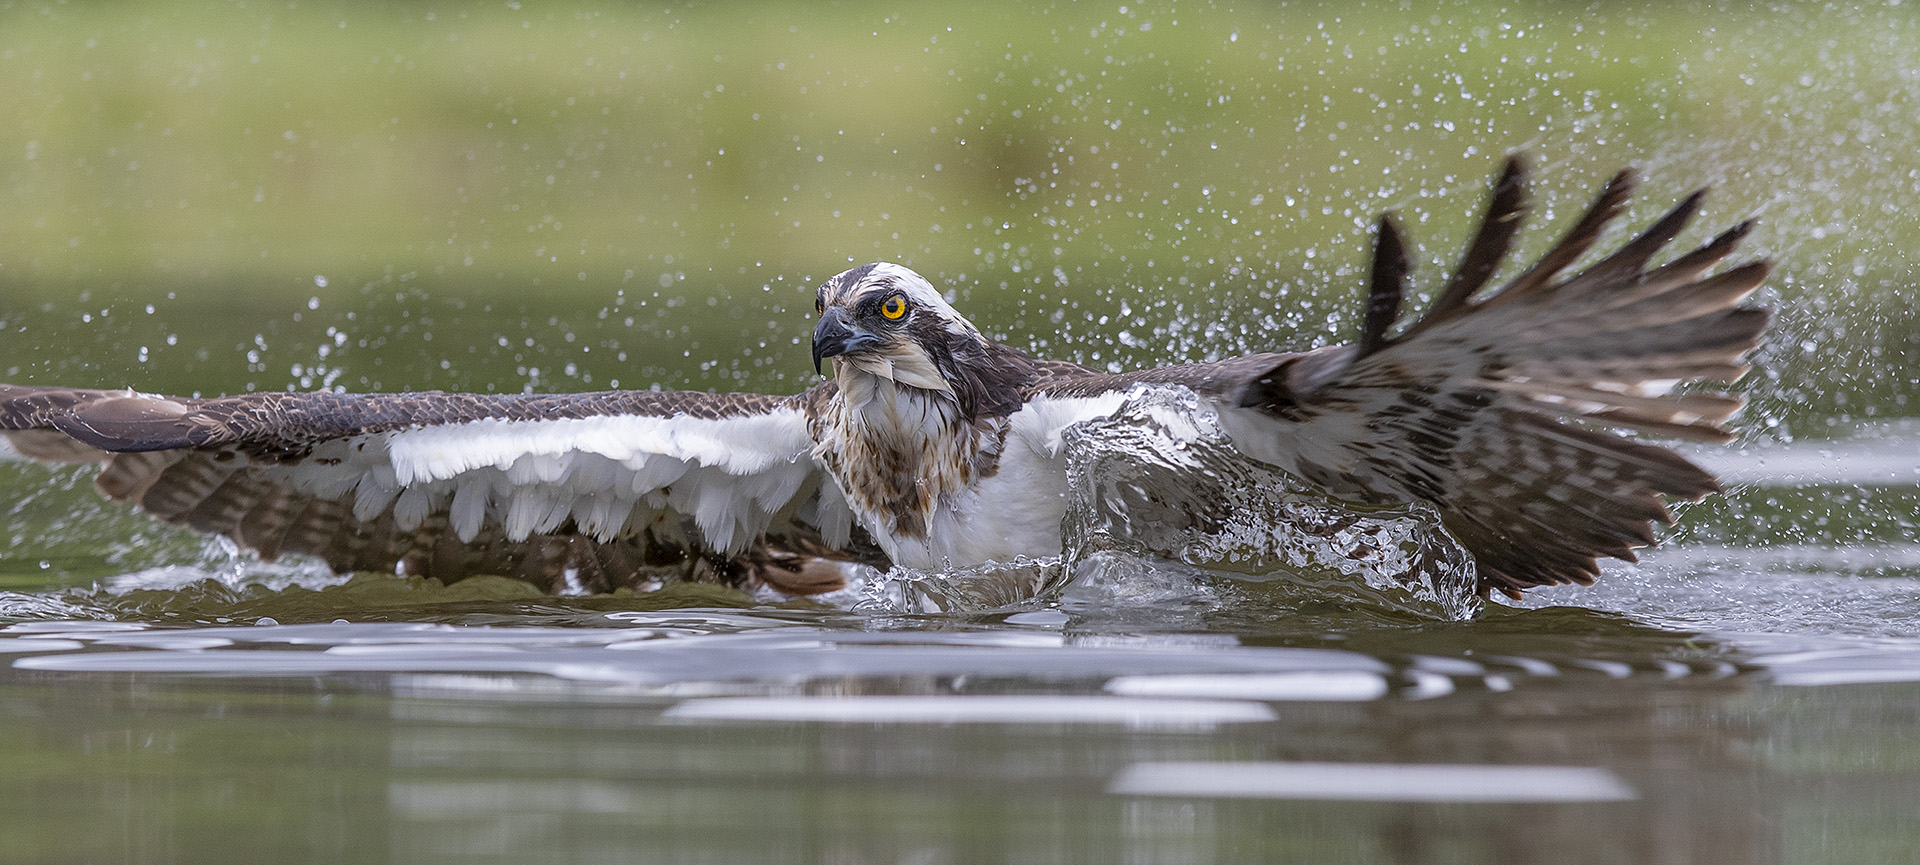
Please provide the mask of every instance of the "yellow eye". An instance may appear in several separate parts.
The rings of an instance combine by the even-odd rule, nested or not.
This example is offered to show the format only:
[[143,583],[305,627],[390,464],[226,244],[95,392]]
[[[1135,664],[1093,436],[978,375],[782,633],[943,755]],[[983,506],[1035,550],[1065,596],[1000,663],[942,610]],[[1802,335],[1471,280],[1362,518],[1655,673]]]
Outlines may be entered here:
[[906,314],[907,304],[903,296],[895,295],[883,302],[880,308],[881,314],[889,320],[899,320]]

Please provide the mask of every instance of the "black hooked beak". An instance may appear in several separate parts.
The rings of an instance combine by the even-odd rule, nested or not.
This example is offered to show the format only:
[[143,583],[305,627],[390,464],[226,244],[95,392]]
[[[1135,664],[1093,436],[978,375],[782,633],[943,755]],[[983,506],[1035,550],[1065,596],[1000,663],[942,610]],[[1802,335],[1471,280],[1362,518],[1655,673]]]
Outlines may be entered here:
[[878,337],[846,321],[840,308],[832,306],[823,312],[814,332],[812,347],[813,362],[817,373],[822,372],[821,361],[825,358],[838,356],[861,350],[881,342]]

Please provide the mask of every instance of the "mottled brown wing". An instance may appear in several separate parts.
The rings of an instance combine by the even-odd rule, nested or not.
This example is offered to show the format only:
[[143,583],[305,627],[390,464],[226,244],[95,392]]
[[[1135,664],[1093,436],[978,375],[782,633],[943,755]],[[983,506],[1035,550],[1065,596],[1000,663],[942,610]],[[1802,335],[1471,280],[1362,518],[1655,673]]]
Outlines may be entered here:
[[788,588],[822,584],[805,570],[818,554],[865,560],[874,552],[852,536],[850,512],[811,457],[802,397],[636,391],[562,395],[388,394],[365,395],[272,393],[210,399],[173,398],[124,392],[0,385],[0,433],[18,455],[47,462],[104,462],[97,486],[108,497],[137,504],[159,520],[222,535],[270,560],[288,551],[316,555],[338,571],[394,570],[451,580],[482,572],[518,576],[552,588],[608,589],[679,573],[742,583],[757,578]]
[[[1635,548],[1655,542],[1652,526],[1672,519],[1661,497],[1695,500],[1720,489],[1713,476],[1668,449],[1623,438],[1616,428],[1710,443],[1732,439],[1722,424],[1744,404],[1738,396],[1713,392],[1673,393],[1677,383],[1735,381],[1747,371],[1746,355],[1758,346],[1771,313],[1739,305],[1762,284],[1770,265],[1751,261],[1708,275],[1750,230],[1742,224],[1662,266],[1650,266],[1651,258],[1677,235],[1698,207],[1696,192],[1633,240],[1581,272],[1565,275],[1621,211],[1635,181],[1629,172],[1616,175],[1570,232],[1535,264],[1496,294],[1475,297],[1506,254],[1523,212],[1524,170],[1514,159],[1497,185],[1489,211],[1462,264],[1427,316],[1396,337],[1382,332],[1395,316],[1368,317],[1382,331],[1363,336],[1362,344],[1293,358],[1250,382],[1238,404],[1285,429],[1278,441],[1297,472],[1329,488],[1377,499],[1423,499],[1436,505],[1448,530],[1476,557],[1482,586],[1515,595],[1531,586],[1592,582],[1601,556],[1633,560]],[[1375,282],[1372,298],[1398,292],[1398,286]],[[1383,251],[1392,246],[1392,223],[1383,223]]]
[[1651,258],[1677,235],[1699,204],[1697,192],[1624,247],[1577,274],[1566,274],[1621,211],[1634,183],[1631,173],[1617,174],[1563,240],[1497,294],[1479,295],[1509,251],[1524,212],[1525,170],[1514,158],[1496,184],[1486,217],[1456,271],[1426,316],[1394,336],[1406,267],[1396,226],[1383,219],[1361,338],[1357,344],[1112,375],[1056,368],[1035,387],[1039,395],[1085,396],[1143,383],[1187,386],[1215,403],[1237,449],[1335,492],[1377,502],[1424,500],[1436,506],[1447,529],[1476,557],[1482,588],[1515,595],[1531,586],[1593,582],[1601,556],[1633,560],[1635,548],[1654,543],[1653,524],[1672,522],[1662,496],[1693,501],[1720,489],[1713,476],[1666,448],[1626,439],[1616,429],[1718,443],[1732,438],[1722,424],[1743,405],[1740,397],[1718,392],[1672,393],[1677,383],[1738,380],[1770,317],[1768,311],[1739,305],[1763,282],[1769,264],[1751,261],[1708,275],[1749,231],[1745,223],[1660,267]]

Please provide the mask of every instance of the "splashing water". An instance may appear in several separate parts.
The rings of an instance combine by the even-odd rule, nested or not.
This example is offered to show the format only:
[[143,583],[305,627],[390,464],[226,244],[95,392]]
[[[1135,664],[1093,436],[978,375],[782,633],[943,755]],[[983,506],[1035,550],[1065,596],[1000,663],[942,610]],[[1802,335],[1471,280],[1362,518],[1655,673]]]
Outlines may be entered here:
[[1467,620],[1480,610],[1473,559],[1440,529],[1432,510],[1419,506],[1383,508],[1333,501],[1280,471],[1250,461],[1234,451],[1213,410],[1192,391],[1181,387],[1140,387],[1112,415],[1074,425],[1062,433],[1069,473],[1062,556],[936,572],[897,568],[866,586],[862,608],[875,611],[948,612],[990,609],[1028,602],[1064,588],[1070,605],[1092,607],[1126,605],[1164,609],[1217,600],[1207,583],[1219,580],[1269,582],[1283,585],[1280,601],[1313,602],[1333,597],[1366,601],[1427,616]]
[[1068,571],[1061,556],[1053,556],[1029,559],[1022,558],[1009,562],[990,562],[968,567],[924,570],[897,566],[865,583],[854,611],[879,614],[949,613],[977,612],[1029,605],[1048,596],[1062,585]]

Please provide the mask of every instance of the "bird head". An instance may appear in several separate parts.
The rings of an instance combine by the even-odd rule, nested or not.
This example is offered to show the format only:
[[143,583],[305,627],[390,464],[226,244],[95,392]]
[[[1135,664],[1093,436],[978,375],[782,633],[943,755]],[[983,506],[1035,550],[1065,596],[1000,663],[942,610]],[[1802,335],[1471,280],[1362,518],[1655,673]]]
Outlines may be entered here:
[[839,374],[843,388],[852,382],[846,377],[864,375],[886,380],[954,401],[962,418],[1009,415],[1024,403],[1024,389],[1038,377],[1033,360],[1024,354],[985,338],[975,326],[958,313],[923,276],[899,264],[882,262],[852,268],[824,282],[817,291],[816,304],[820,317],[813,335],[812,352],[817,372],[824,357],[841,358]]
[[925,278],[902,265],[877,262],[850,269],[824,282],[817,291],[816,302],[819,319],[813,335],[812,353],[817,372],[824,358],[840,357],[844,369],[864,373],[927,391],[953,394],[958,365],[970,356],[983,355],[986,342],[977,329],[948,304]]

